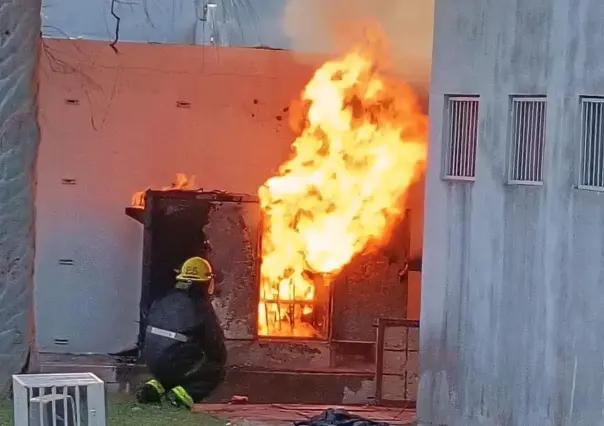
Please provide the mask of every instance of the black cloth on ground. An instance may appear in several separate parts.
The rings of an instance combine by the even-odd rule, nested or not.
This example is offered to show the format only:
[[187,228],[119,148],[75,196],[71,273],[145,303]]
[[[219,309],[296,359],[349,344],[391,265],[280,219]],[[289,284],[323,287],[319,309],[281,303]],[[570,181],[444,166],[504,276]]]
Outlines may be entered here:
[[387,426],[390,424],[383,422],[378,422],[349,413],[347,411],[339,409],[334,409],[330,408],[316,416],[311,417],[310,419],[294,422],[295,426]]

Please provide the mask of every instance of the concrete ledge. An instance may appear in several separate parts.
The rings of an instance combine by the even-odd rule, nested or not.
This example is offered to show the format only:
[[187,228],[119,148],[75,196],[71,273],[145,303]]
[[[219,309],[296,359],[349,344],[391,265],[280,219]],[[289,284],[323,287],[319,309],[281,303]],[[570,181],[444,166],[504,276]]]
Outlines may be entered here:
[[373,376],[366,374],[342,374],[335,372],[268,371],[233,369],[227,371],[226,380],[206,402],[228,402],[233,395],[243,395],[248,397],[249,403],[280,403],[285,404],[294,403],[317,404],[367,404],[373,401],[374,393]]
[[[271,347],[272,353],[265,352],[264,344],[257,344],[259,351],[252,350],[254,364],[259,359],[269,360],[262,367],[255,365],[232,365],[228,367],[225,380],[206,402],[213,403],[222,403],[229,402],[234,394],[248,396],[249,403],[254,404],[272,403],[279,404],[330,404],[334,405],[347,404],[373,404],[375,395],[374,374],[370,365],[366,365],[361,369],[323,367],[322,362],[308,362],[303,369],[304,363],[293,363],[289,366],[284,365],[285,356],[292,351],[286,342]],[[45,354],[39,355],[40,373],[51,373],[89,372],[95,374],[105,382],[109,392],[132,392],[150,377],[145,365],[122,362],[117,358],[106,355],[89,355]],[[304,343],[303,351],[298,351],[302,358],[306,358],[308,352],[312,356],[318,353],[325,355],[310,344]],[[237,361],[243,361],[247,342],[240,348],[231,348]]]
[[[274,370],[232,367],[228,369],[225,381],[208,400],[208,402],[228,402],[233,395],[246,395],[251,403],[294,403],[317,404],[361,404],[372,403],[374,394],[373,374],[369,372],[360,372],[341,370],[324,371]],[[92,372],[105,381],[109,392],[131,392],[150,376],[145,366],[137,364],[120,364],[110,357],[88,356],[54,355],[52,356],[42,356],[40,360],[40,372],[45,373]]]
[[43,373],[74,373],[89,372],[95,374],[106,383],[108,392],[130,392],[134,385],[148,376],[145,365],[129,363],[120,363],[113,357],[101,355],[80,355],[58,354],[49,354],[43,353],[39,355],[39,365],[38,372]]

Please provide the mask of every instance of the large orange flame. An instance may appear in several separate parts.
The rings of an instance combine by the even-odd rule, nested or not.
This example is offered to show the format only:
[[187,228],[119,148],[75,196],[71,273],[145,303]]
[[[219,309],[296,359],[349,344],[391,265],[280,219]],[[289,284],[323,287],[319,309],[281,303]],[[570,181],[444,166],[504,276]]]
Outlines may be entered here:
[[317,274],[324,280],[336,274],[357,255],[371,246],[385,243],[390,229],[402,213],[407,190],[423,171],[426,154],[427,118],[422,112],[415,95],[408,86],[377,72],[375,50],[362,45],[340,59],[326,63],[317,71],[303,92],[302,100],[308,107],[301,135],[293,142],[293,157],[281,166],[278,175],[268,180],[259,190],[261,208],[264,214],[260,297],[258,323],[259,336],[317,337],[320,333],[307,319],[317,302]]
[[[191,190],[198,189],[195,185],[195,176],[186,177],[188,176],[181,173],[177,173],[175,181],[168,187],[162,187],[161,189],[162,191],[175,190]],[[148,189],[141,191],[135,193],[132,197],[132,207],[143,209],[145,208],[145,194]]]

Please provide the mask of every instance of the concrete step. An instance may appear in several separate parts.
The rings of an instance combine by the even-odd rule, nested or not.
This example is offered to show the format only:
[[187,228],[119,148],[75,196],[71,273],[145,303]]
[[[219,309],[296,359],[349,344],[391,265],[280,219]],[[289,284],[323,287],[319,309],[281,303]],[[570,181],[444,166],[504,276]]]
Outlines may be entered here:
[[[373,402],[375,392],[373,374],[368,371],[355,371],[336,369],[329,371],[296,371],[243,368],[229,368],[224,383],[208,398],[207,402],[227,402],[235,395],[247,396],[250,403],[268,403],[341,404],[364,404]],[[105,381],[110,392],[131,392],[150,377],[144,365],[112,363],[108,360],[82,358],[62,360],[57,359],[40,360],[40,369],[42,373],[61,373],[90,372]]]
[[107,386],[108,391],[113,392],[123,391],[124,392],[130,392],[134,378],[139,378],[139,380],[143,380],[146,369],[144,365],[119,363],[109,357],[101,358],[93,356],[48,356],[40,358],[39,367],[39,373],[92,373],[104,381]]
[[102,380],[109,383],[118,381],[117,372],[117,367],[113,365],[77,364],[72,364],[56,363],[40,363],[40,373],[77,373],[86,372],[93,373]]
[[225,381],[205,402],[228,402],[233,395],[247,396],[249,403],[266,403],[289,404],[293,403],[316,404],[371,404],[374,400],[375,391],[373,375],[369,373],[350,373],[344,374],[333,372],[270,371],[269,370],[229,369]]

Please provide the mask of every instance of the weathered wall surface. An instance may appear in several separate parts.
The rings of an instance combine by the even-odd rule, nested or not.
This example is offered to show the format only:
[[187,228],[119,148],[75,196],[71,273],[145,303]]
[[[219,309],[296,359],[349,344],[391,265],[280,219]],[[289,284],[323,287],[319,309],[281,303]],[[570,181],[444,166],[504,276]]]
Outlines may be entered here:
[[39,132],[36,120],[36,109],[35,94],[37,89],[35,79],[39,41],[40,15],[40,2],[36,0],[11,0],[0,3],[0,397],[8,390],[11,375],[20,372],[26,363],[29,351],[34,345],[34,325],[32,311],[33,271],[34,259],[34,203],[35,181],[34,168],[39,139]]
[[[431,166],[427,176],[421,326],[421,380],[419,396],[420,424],[459,426],[493,425],[591,425],[604,423],[603,315],[604,199],[601,193],[576,189],[579,145],[579,95],[604,95],[604,81],[602,77],[604,29],[600,23],[604,10],[602,1],[520,0],[502,2],[476,0],[436,1],[435,39],[430,112],[432,125],[429,159]],[[509,94],[547,95],[548,107],[543,187],[505,185],[509,100]],[[480,94],[479,133],[475,183],[450,183],[441,180],[443,102],[445,94]]]
[[[260,186],[288,156],[293,136],[288,127],[287,106],[300,92],[312,74],[311,59],[301,66],[289,52],[272,50],[133,44],[122,44],[117,56],[106,43],[68,40],[45,40],[43,63],[40,70],[40,118],[42,138],[38,163],[36,284],[36,299],[45,301],[36,308],[38,341],[41,351],[88,353],[107,353],[121,350],[136,340],[141,275],[142,231],[140,225],[123,213],[134,192],[149,187],[169,186],[177,172],[196,175],[198,184],[204,188],[255,194]],[[410,205],[415,217],[422,218],[423,198],[413,195],[414,204]],[[421,221],[415,221],[413,235],[421,236]],[[189,102],[189,108],[177,107],[177,102]],[[59,263],[61,259],[74,261],[72,265]]]

